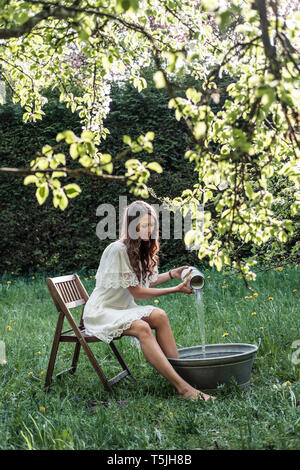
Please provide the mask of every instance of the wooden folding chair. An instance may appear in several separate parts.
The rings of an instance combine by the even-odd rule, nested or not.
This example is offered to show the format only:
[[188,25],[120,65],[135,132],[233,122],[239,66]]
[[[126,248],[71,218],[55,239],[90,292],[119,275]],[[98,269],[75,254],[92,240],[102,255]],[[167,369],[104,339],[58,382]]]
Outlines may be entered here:
[[[89,297],[77,274],[62,276],[54,278],[47,278],[46,282],[55,305],[59,313],[59,315],[53,342],[45,382],[45,390],[49,388],[52,378],[57,353],[60,342],[68,342],[75,343],[75,348],[72,363],[70,368],[61,372],[55,376],[59,378],[66,372],[75,373],[79,357],[80,349],[82,347],[101,381],[107,391],[112,392],[112,385],[127,376],[132,376],[131,372],[113,341],[110,342],[109,345],[121,366],[123,370],[110,380],[107,379],[94,355],[89,347],[88,343],[102,342],[96,336],[86,336],[83,321],[83,313],[84,307]],[[79,324],[77,324],[72,315],[70,309],[83,305]],[[66,318],[72,328],[62,331],[64,320]],[[123,336],[121,336],[115,339],[119,339]]]

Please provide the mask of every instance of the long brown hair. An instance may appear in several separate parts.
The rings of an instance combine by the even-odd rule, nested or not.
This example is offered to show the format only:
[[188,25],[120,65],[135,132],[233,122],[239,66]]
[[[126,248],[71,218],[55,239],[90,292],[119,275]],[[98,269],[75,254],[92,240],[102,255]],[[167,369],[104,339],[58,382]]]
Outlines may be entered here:
[[[128,205],[123,214],[122,227],[120,236],[120,240],[125,244],[131,265],[139,280],[141,275],[144,282],[148,273],[149,277],[153,272],[155,267],[158,263],[159,239],[159,226],[157,214],[152,206],[144,201],[138,200]],[[130,228],[133,226],[137,227],[141,218],[146,215],[150,215],[154,221],[154,228],[148,240],[143,240],[139,237],[133,237]],[[142,264],[140,269],[139,260]]]

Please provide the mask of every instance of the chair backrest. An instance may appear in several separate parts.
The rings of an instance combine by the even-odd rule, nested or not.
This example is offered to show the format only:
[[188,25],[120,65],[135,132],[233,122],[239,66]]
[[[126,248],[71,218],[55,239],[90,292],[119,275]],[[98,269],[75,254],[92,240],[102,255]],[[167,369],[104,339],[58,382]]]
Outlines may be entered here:
[[47,278],[46,282],[58,311],[59,311],[65,314],[72,308],[82,305],[86,303],[89,297],[86,291],[77,274],[71,274],[73,275],[62,276],[54,278]]

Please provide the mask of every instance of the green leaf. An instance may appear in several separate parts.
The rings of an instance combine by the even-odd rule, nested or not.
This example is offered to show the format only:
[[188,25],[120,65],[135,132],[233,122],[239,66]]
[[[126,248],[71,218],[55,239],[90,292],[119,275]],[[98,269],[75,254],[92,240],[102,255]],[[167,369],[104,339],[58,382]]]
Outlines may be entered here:
[[52,156],[53,152],[53,150],[51,146],[47,145],[45,145],[44,147],[43,145],[42,152],[42,153],[48,157],[48,156]]
[[189,88],[186,90],[186,94],[187,98],[195,103],[198,103],[200,101],[201,95],[202,94],[198,93],[196,89],[192,88]]
[[143,188],[140,192],[141,197],[146,198],[150,197],[149,196],[148,190],[147,188]]
[[94,136],[93,132],[89,130],[84,130],[81,134],[81,139],[85,141],[85,142],[89,142],[93,140]]
[[48,168],[49,164],[48,160],[46,159],[48,158],[42,157],[41,157],[38,162],[38,168],[42,170],[44,170]]
[[66,130],[68,131],[64,131],[63,133],[66,143],[70,144],[76,141],[76,137],[74,133],[72,131]]
[[216,0],[202,0],[201,4],[204,10],[211,11],[216,10],[218,7],[218,1]]
[[138,0],[117,0],[117,11],[119,12],[133,10],[133,11],[137,11],[139,7],[139,3]]
[[232,13],[230,10],[226,10],[216,15],[216,21],[219,26],[221,31],[224,32],[225,30],[230,24],[232,20]]
[[252,187],[250,183],[248,182],[246,182],[245,185],[245,191],[247,196],[250,200],[254,198],[254,192]]
[[164,88],[166,85],[166,83],[164,75],[162,71],[156,71],[158,72],[154,73],[153,78],[156,88],[161,89],[159,88]]
[[65,209],[68,205],[68,199],[64,192],[61,195],[60,201],[59,202],[59,206],[61,210],[65,210]]
[[74,159],[76,159],[78,156],[78,152],[77,143],[72,143],[70,146],[70,150],[69,150],[71,158]]
[[140,163],[139,160],[135,159],[130,159],[125,162],[125,166],[126,168],[135,167]]
[[91,166],[93,162],[92,158],[87,155],[84,155],[80,157],[79,162],[83,167],[89,167]]
[[68,206],[68,198],[65,193],[61,188],[57,189],[54,189],[53,192],[53,204],[55,208],[59,207],[62,211],[63,210]]
[[66,163],[66,158],[64,154],[60,153],[58,154],[56,154],[55,157],[62,165],[65,165]]
[[85,29],[81,29],[78,34],[80,38],[82,41],[86,41],[88,40],[90,35],[88,31]]
[[100,158],[101,162],[101,165],[105,165],[110,162],[111,162],[111,158],[112,158],[110,154],[102,154]]
[[68,198],[73,198],[77,196],[77,195],[81,193],[81,189],[77,184],[73,183],[65,186],[64,187],[65,192]]
[[128,135],[124,135],[123,137],[123,141],[125,144],[130,146],[132,142],[130,137]]
[[149,132],[151,131],[147,132],[145,138],[146,136],[146,139],[151,141],[154,140],[155,134],[154,132]]
[[112,174],[113,170],[113,164],[111,163],[106,164],[103,168],[103,171],[104,169],[107,173]]
[[157,172],[158,173],[162,173],[163,171],[163,170],[160,164],[156,162],[151,162],[147,164],[147,168],[151,169],[152,170]]
[[63,177],[67,176],[66,172],[60,171],[54,171],[52,174],[52,178],[56,178]]
[[205,135],[207,127],[205,123],[206,122],[199,122],[195,125],[194,130],[194,134],[197,140],[198,139],[199,139]]
[[203,199],[203,204],[204,204],[210,199],[213,197],[213,194],[211,190],[207,190],[204,192]]
[[36,197],[38,201],[39,204],[42,205],[44,203],[48,196],[49,192],[48,184],[46,183],[44,183],[44,184],[37,188],[36,193]]
[[38,179],[35,175],[29,175],[24,178],[24,185],[29,185],[27,184],[35,183],[39,180]]

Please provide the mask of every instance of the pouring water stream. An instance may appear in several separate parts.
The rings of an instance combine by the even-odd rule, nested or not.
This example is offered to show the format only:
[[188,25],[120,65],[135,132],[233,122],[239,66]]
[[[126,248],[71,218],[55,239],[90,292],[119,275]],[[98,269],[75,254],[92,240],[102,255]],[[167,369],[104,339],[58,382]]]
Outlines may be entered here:
[[203,358],[206,354],[205,347],[205,311],[202,293],[202,289],[194,289],[195,291],[195,304],[197,315],[201,340]]

